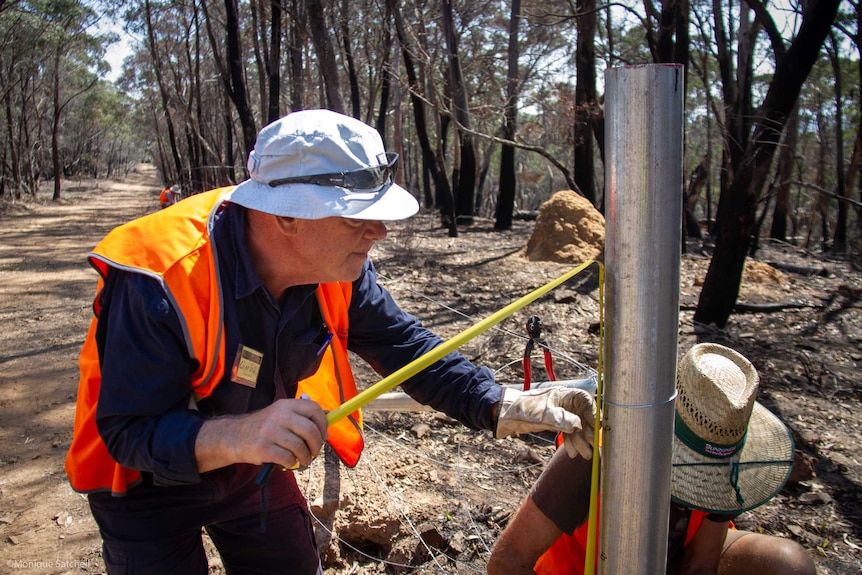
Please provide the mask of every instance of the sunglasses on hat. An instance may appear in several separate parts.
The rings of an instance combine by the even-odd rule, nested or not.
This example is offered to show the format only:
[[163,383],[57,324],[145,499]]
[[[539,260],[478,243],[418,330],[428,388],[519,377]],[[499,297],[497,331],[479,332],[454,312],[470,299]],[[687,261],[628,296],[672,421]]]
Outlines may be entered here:
[[393,152],[385,152],[385,163],[379,166],[354,171],[293,177],[277,179],[268,183],[271,188],[289,184],[309,184],[352,189],[369,190],[378,188],[391,182],[393,168],[398,159],[398,154]]

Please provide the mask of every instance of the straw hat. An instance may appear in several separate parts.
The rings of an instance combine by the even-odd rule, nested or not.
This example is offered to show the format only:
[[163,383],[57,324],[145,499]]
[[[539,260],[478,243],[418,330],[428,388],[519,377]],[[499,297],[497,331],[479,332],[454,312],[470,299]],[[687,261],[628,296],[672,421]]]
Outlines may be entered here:
[[765,503],[782,489],[791,471],[794,449],[792,437],[788,429],[777,417],[756,401],[759,379],[756,370],[746,358],[733,350],[717,344],[698,344],[691,348],[682,359],[678,367],[676,411],[671,492],[673,500],[691,508],[723,514],[737,514]]

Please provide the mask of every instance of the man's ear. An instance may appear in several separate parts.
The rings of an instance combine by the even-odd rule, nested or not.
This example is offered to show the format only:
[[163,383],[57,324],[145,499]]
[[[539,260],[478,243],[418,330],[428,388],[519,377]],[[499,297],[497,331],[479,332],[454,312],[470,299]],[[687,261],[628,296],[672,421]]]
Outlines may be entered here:
[[285,216],[275,216],[276,225],[281,232],[287,235],[292,235],[298,233],[298,223],[297,218]]

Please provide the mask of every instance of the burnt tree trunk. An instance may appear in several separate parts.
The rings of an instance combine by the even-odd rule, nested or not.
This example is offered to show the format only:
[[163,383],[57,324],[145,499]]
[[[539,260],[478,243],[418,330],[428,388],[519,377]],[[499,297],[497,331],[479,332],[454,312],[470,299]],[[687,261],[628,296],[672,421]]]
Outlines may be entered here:
[[458,234],[454,214],[454,203],[451,189],[442,167],[438,162],[429,138],[425,116],[424,101],[418,78],[413,61],[399,6],[397,0],[388,0],[395,22],[398,40],[401,47],[405,70],[407,76],[410,96],[414,113],[414,120],[417,137],[422,152],[423,168],[423,175],[426,171],[430,176],[439,195],[447,200],[444,210],[448,210],[449,220],[449,236],[455,238]]
[[[155,36],[155,32],[152,23],[152,9],[149,1],[145,1],[145,10],[148,48],[153,62],[153,70],[155,74],[161,99],[162,109],[162,115],[165,120],[168,133],[169,143],[174,164],[173,167],[174,173],[170,174],[170,179],[175,181],[183,172],[182,165],[179,155],[174,126],[169,112],[170,108],[170,104],[162,73],[161,63],[157,49],[157,44]],[[59,178],[60,174],[55,171],[55,177]],[[168,174],[164,174],[165,178],[169,176]]]
[[816,0],[807,5],[798,34],[785,54],[777,63],[775,72],[738,170],[733,176],[733,183],[720,197],[716,226],[716,246],[703,286],[694,318],[695,322],[725,327],[738,297],[743,268],[755,227],[755,209],[768,174],[771,162],[785,123],[795,104],[802,86],[815,62],[836,15],[839,0]]
[[452,111],[457,123],[456,129],[460,150],[459,161],[454,162],[458,168],[453,177],[454,194],[457,223],[469,224],[473,223],[473,213],[476,178],[476,164],[475,149],[472,136],[469,132],[471,123],[469,113],[465,82],[463,76],[458,45],[453,22],[453,9],[451,0],[441,0],[441,25],[446,42],[449,64],[448,68],[449,80],[452,92]]
[[376,127],[381,136],[385,139],[386,135],[386,127],[387,111],[389,107],[392,89],[391,75],[392,61],[391,63],[392,47],[392,40],[390,28],[391,12],[387,6],[385,15],[383,35],[384,57],[381,66],[381,82],[380,99]]
[[[340,25],[345,62],[346,62],[349,88],[350,92],[351,114],[355,119],[361,119],[361,111],[359,87],[359,82],[351,41],[350,28],[349,24],[350,18],[350,4],[349,0],[343,0],[341,8],[341,21]],[[383,137],[385,134],[385,128],[382,130],[378,124],[378,130]],[[388,52],[387,55],[387,60],[382,68],[386,69],[388,62]]]
[[[520,86],[520,79],[518,62],[519,58],[519,33],[521,4],[520,0],[512,0],[509,27],[508,53],[507,92],[503,138],[508,141],[514,141],[517,129],[517,105]],[[504,143],[501,148],[500,162],[499,189],[495,218],[494,230],[507,230],[512,228],[516,188],[515,147]]]
[[575,107],[574,114],[574,177],[578,189],[594,206],[598,206],[596,191],[597,187],[594,154],[593,122],[594,110],[597,106],[595,51],[595,37],[597,26],[596,0],[578,0],[577,5],[578,13],[577,22]]
[[272,123],[280,118],[281,74],[280,76],[281,64],[282,13],[281,0],[272,0],[271,7],[270,40],[268,54],[265,64],[267,73],[268,85],[267,122]]
[[344,112],[339,86],[339,79],[335,53],[330,37],[330,33],[326,24],[324,3],[320,0],[307,0],[307,15],[313,44],[316,52],[323,81],[323,88],[326,100],[325,104],[328,109],[340,113]]
[[227,62],[230,80],[230,95],[236,109],[242,130],[243,143],[246,156],[253,150],[257,135],[257,131],[253,114],[249,101],[248,92],[246,88],[240,36],[237,0],[225,0],[226,19],[225,23],[226,33],[226,40]]

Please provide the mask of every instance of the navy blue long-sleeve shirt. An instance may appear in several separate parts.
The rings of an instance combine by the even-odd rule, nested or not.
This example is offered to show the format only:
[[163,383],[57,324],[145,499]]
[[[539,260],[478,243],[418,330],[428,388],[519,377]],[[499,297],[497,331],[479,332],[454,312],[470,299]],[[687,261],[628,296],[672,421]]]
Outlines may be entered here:
[[[157,281],[141,274],[112,269],[106,278],[96,336],[102,379],[96,417],[97,427],[112,457],[125,467],[152,473],[155,485],[191,484],[200,481],[193,449],[198,431],[208,417],[252,412],[273,403],[279,386],[287,397],[295,397],[297,381],[313,373],[320,362],[317,352],[327,333],[315,294],[316,284],[290,288],[280,304],[267,292],[252,265],[245,239],[245,209],[229,203],[213,225],[212,238],[218,253],[222,286],[227,357],[229,366],[241,344],[264,354],[255,388],[231,382],[229,368],[211,395],[191,406],[191,375],[198,366],[187,352],[179,319]],[[396,305],[388,292],[377,284],[375,269],[369,259],[354,284],[349,314],[348,348],[370,364],[376,372],[385,377],[441,343],[440,339]],[[403,384],[402,388],[416,400],[429,405],[475,429],[493,429],[492,406],[500,400],[502,390],[487,368],[475,366],[458,353],[452,353]]]

